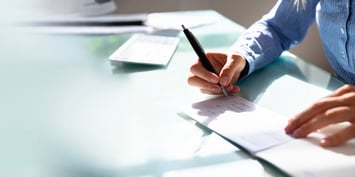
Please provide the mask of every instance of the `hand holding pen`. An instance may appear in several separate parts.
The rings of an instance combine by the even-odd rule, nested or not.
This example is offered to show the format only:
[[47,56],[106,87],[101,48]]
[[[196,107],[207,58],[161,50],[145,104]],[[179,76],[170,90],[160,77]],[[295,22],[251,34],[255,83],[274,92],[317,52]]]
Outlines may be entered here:
[[214,94],[218,94],[222,93],[226,95],[236,93],[241,89],[237,86],[233,85],[234,82],[238,80],[241,72],[246,65],[246,62],[243,57],[237,54],[229,55],[225,53],[205,53],[203,49],[191,32],[186,28],[182,25],[185,34],[191,45],[199,58],[198,62],[191,66],[190,70],[192,75],[189,77],[188,81],[190,85],[200,88],[202,93]]

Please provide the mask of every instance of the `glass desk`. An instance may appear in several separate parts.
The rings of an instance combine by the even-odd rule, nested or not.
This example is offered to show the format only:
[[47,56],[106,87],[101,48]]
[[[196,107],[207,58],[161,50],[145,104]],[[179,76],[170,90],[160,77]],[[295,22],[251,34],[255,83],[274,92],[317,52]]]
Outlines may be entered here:
[[[139,65],[124,65],[112,66],[106,58],[132,34],[94,36],[80,35],[52,35],[27,33],[19,29],[6,28],[1,34],[0,93],[1,116],[0,130],[1,144],[0,149],[2,176],[53,177],[58,176],[84,176],[167,177],[177,171],[249,160],[248,156],[237,148],[213,133],[207,132],[195,125],[193,121],[182,118],[178,114],[180,106],[210,97],[200,93],[197,89],[189,87],[186,81],[190,66],[197,58],[184,36],[180,33],[181,41],[174,56],[166,67],[158,67]],[[239,83],[242,89],[240,95],[271,110],[287,115],[293,112],[286,112],[279,102],[264,101],[264,95],[272,91],[267,89],[272,82],[281,76],[289,75],[325,88],[334,89],[343,84],[328,73],[292,55],[286,53],[267,67],[258,71]],[[219,16],[218,22],[200,27],[191,29],[200,41],[206,50],[223,50],[228,48],[245,29],[213,11],[206,11],[206,16]],[[262,173],[266,176],[283,176],[278,172],[266,166]],[[229,168],[226,173],[234,175],[239,173],[238,168]],[[290,93],[287,107],[292,107],[294,96]],[[272,98],[278,98],[276,93]],[[285,94],[291,90],[284,90]],[[249,171],[256,170],[250,167]]]

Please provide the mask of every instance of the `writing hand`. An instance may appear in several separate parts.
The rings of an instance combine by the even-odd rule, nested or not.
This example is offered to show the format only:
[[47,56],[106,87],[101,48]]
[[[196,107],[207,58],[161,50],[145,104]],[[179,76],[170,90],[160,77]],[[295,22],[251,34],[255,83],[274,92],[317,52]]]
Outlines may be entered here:
[[202,93],[211,94],[221,94],[223,93],[218,83],[226,88],[227,91],[230,95],[237,92],[241,89],[237,86],[233,85],[238,79],[241,71],[242,71],[246,64],[246,60],[240,55],[236,54],[230,54],[219,52],[210,52],[205,54],[219,75],[213,73],[208,71],[204,68],[199,60],[190,67],[190,75],[188,79],[189,85],[199,88]]

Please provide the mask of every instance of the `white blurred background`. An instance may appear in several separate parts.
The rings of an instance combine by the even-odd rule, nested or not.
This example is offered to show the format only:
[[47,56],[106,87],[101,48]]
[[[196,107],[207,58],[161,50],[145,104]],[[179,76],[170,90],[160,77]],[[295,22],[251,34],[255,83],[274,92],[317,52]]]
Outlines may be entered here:
[[[250,26],[254,21],[258,19],[270,9],[275,4],[277,0],[228,0],[221,1],[215,0],[151,0],[147,1],[135,0],[115,0],[117,7],[116,13],[135,13],[148,12],[171,11],[183,10],[206,9],[213,9],[224,15],[234,21],[246,27]],[[11,4],[10,8],[8,8],[9,5],[2,6],[3,19],[8,19],[19,18],[21,14],[26,14],[28,9],[34,14],[43,14],[51,13],[49,14],[72,13],[78,13],[80,10],[80,0],[62,0],[58,1],[48,0],[14,0],[10,2]],[[303,43],[292,50],[293,53],[306,60],[328,71],[332,71],[327,61],[320,43],[319,37],[315,23],[310,30],[306,38]],[[27,18],[27,15],[22,16]]]

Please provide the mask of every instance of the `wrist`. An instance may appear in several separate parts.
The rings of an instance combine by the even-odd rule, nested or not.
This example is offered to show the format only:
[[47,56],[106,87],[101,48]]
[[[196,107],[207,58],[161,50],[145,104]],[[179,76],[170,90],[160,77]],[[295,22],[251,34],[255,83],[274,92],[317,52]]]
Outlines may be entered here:
[[238,81],[242,79],[248,75],[249,71],[249,64],[247,60],[245,60],[245,65],[239,76]]

